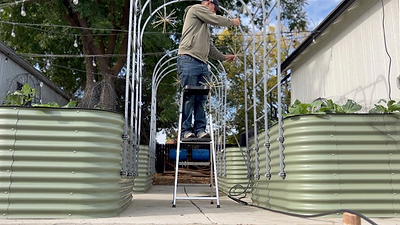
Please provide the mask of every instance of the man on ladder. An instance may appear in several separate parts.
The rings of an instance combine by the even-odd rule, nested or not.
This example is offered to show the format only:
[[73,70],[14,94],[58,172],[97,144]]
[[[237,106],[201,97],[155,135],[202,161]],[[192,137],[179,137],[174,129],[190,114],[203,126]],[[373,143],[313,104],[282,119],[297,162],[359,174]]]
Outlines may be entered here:
[[[209,1],[203,1],[199,4],[189,6],[185,9],[184,24],[182,32],[182,36],[178,51],[177,68],[180,76],[182,87],[188,86],[203,86],[209,83],[210,79],[207,62],[209,57],[222,61],[235,61],[236,55],[225,55],[218,51],[211,41],[209,25],[221,26],[240,25],[239,18],[231,19],[218,15],[222,13],[219,7],[218,0],[211,0]],[[199,96],[188,95],[183,101],[182,129],[181,133],[183,138],[210,138],[209,134],[204,131],[207,123],[204,108],[204,104],[206,100],[206,96],[197,95]],[[194,111],[194,123],[192,127],[192,119]]]
[[[218,0],[207,0],[195,5],[185,8],[184,23],[181,41],[178,51],[177,67],[183,89],[181,99],[181,108],[179,121],[178,138],[176,157],[175,176],[173,200],[173,207],[176,207],[176,199],[204,199],[217,200],[217,207],[220,208],[219,200],[214,147],[212,128],[212,119],[210,113],[210,126],[211,136],[206,131],[207,121],[204,106],[209,94],[209,83],[211,82],[207,63],[209,57],[217,60],[226,61],[235,61],[236,55],[225,55],[218,51],[216,47],[212,44],[209,25],[224,26],[228,26],[232,25],[239,26],[241,21],[237,18],[231,19],[220,16],[221,12],[219,7]],[[199,165],[203,163],[199,162],[192,162],[180,163],[179,159],[180,145],[184,143],[189,144],[200,144],[207,141],[210,145],[210,160],[209,164],[211,169],[211,187],[213,182],[212,178],[214,170],[215,187],[216,197],[177,197],[178,175],[179,165]],[[194,115],[194,125],[191,124]]]

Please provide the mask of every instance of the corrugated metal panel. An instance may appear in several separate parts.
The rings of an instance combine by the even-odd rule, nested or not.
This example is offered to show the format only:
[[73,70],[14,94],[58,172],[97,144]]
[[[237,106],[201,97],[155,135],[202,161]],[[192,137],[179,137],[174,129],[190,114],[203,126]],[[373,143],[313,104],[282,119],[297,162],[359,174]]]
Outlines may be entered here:
[[[239,193],[244,191],[244,188],[246,188],[249,181],[247,177],[247,170],[246,161],[243,157],[240,148],[236,147],[230,147],[226,149],[226,176],[219,176],[218,179],[220,192],[221,191],[228,194],[230,189],[236,185],[242,185],[236,188],[235,192],[233,188],[231,194]],[[246,155],[246,151],[244,147],[243,154]]]
[[118,204],[120,207],[117,212],[117,216],[118,215],[124,211],[130,204],[132,200],[132,193],[134,182],[134,180],[129,178],[127,179],[122,178],[119,183],[120,187],[119,195],[120,197]]
[[2,218],[7,211],[8,205],[8,194],[10,191],[11,175],[11,171],[10,169],[12,165],[13,153],[12,149],[14,149],[16,128],[17,119],[17,114],[18,110],[13,110],[15,109],[9,107],[7,111],[0,110],[0,214]]
[[[260,150],[260,162],[261,176],[260,180],[253,180],[252,201],[257,205],[287,212],[306,214],[312,214],[341,209],[351,209],[373,217],[398,217],[400,212],[400,203],[398,195],[400,188],[400,115],[363,115],[308,115],[292,117],[284,120],[284,134],[285,138],[284,147],[286,179],[280,178],[279,153],[277,140],[278,132],[277,126],[272,127],[270,132],[271,138],[271,171],[272,177],[270,181],[263,175],[266,171],[265,149]],[[254,153],[251,160],[254,175]],[[261,134],[259,140],[263,139]],[[265,143],[261,142],[260,147]]]
[[[131,194],[124,189],[127,184],[121,180],[120,176],[122,143],[123,119],[121,115],[109,112],[95,110],[40,108],[24,108],[0,107],[0,115],[2,115],[1,132],[8,135],[1,135],[0,142],[0,153],[2,162],[1,167],[0,180],[9,182],[0,186],[1,198],[1,213],[4,218],[74,218],[115,216],[130,202]],[[7,206],[2,206],[5,201]],[[15,125],[13,131],[11,125]]]
[[139,176],[135,177],[133,191],[136,193],[142,193],[146,192],[151,188],[153,179],[153,175],[149,175],[148,172],[148,161],[149,157],[148,146],[145,146],[141,145],[140,147],[139,156],[138,175]]

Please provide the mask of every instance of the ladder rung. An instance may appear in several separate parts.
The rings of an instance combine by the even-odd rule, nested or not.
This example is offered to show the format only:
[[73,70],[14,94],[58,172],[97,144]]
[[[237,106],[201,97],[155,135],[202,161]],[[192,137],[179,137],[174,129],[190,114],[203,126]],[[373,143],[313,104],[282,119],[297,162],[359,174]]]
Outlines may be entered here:
[[192,142],[194,141],[188,142],[184,142],[182,141],[179,143],[184,144],[190,145],[194,145],[198,144],[199,145],[210,144],[210,142]]
[[201,165],[205,166],[210,165],[210,162],[179,162],[179,165]]
[[201,143],[207,143],[211,142],[211,138],[182,138],[181,141],[181,143],[194,143],[192,142]]
[[200,199],[207,200],[217,200],[217,197],[181,197],[177,196],[176,198],[177,200],[181,199],[184,200],[182,199],[193,200],[202,200]]
[[[206,184],[190,183],[178,183],[177,186],[182,187],[210,187],[215,188],[214,184],[213,186],[209,186],[211,185],[210,183]],[[213,190],[214,192],[213,193],[216,191],[214,190]]]
[[186,95],[208,95],[210,88],[207,86],[192,86],[186,85],[183,90],[183,93]]

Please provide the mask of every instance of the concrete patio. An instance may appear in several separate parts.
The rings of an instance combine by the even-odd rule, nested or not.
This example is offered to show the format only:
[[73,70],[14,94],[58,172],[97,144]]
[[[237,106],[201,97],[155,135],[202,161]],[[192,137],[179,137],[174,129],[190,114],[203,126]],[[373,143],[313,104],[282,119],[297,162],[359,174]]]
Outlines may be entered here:
[[[127,224],[138,225],[162,224],[175,225],[192,224],[201,225],[210,224],[225,225],[229,224],[274,225],[342,225],[342,219],[341,215],[334,217],[302,218],[293,217],[278,213],[275,213],[255,207],[245,206],[234,201],[225,195],[220,195],[220,202],[221,208],[217,208],[216,204],[210,204],[210,200],[177,200],[176,208],[172,208],[172,200],[173,186],[168,186],[154,185],[149,192],[141,194],[135,194],[131,205],[119,217],[109,218],[79,219],[52,219],[40,220],[36,219],[6,220],[0,220],[0,224],[20,225],[47,225],[51,224],[74,225],[82,225],[86,224],[95,225]],[[194,185],[185,187],[189,196],[205,195],[209,194],[209,187],[202,185]],[[376,224],[389,225],[400,225],[400,218],[371,218]],[[180,187],[178,191],[178,195],[185,195],[184,188]],[[362,225],[371,224],[364,220],[360,220]],[[243,199],[249,203],[251,199]]]

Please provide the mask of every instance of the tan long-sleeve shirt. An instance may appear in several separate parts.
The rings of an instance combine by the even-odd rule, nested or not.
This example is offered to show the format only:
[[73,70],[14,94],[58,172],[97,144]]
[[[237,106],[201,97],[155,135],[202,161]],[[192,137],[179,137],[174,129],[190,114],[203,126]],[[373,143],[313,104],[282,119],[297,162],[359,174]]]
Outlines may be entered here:
[[186,54],[191,56],[207,64],[208,56],[214,59],[224,61],[224,56],[213,44],[210,37],[210,32],[209,25],[224,26],[228,26],[233,25],[232,19],[217,15],[211,11],[205,6],[200,4],[195,4],[197,5],[190,6],[185,9],[184,24],[182,32],[182,36],[178,51],[178,54]]

